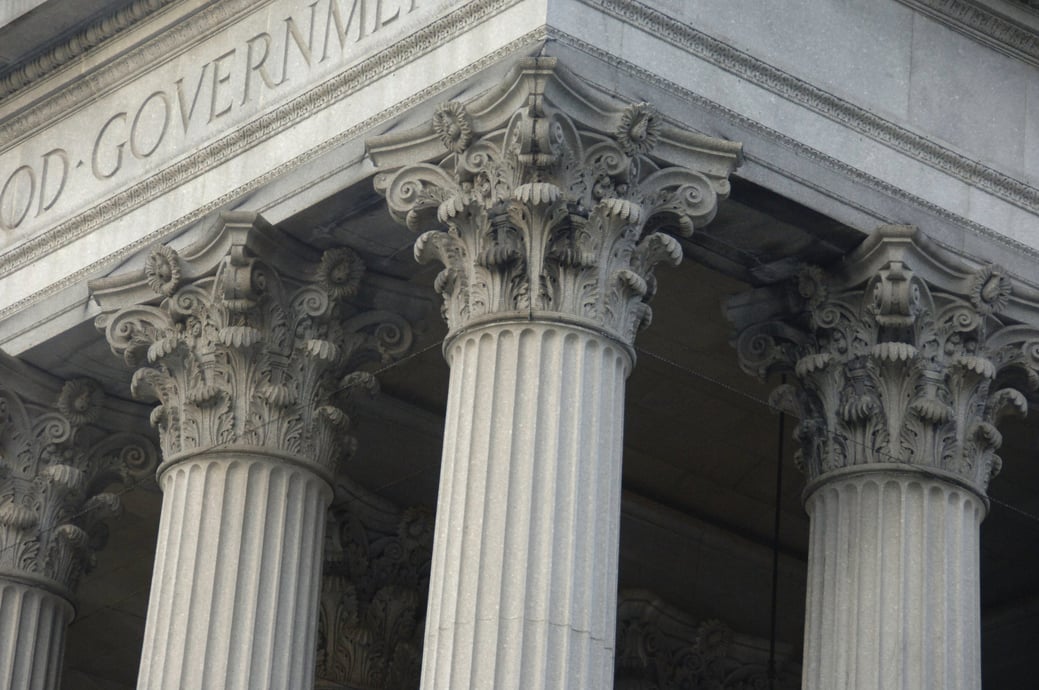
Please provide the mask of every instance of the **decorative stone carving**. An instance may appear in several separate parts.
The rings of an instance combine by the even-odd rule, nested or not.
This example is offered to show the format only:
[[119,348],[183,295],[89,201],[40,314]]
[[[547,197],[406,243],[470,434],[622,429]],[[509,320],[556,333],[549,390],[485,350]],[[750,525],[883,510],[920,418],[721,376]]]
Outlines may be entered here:
[[152,472],[157,463],[157,451],[148,439],[129,432],[108,433],[90,426],[101,414],[104,395],[98,383],[88,379],[78,379],[66,382],[55,404],[49,408],[29,403],[5,382],[0,382],[0,577],[45,587],[69,599],[83,573],[95,564],[95,552],[103,546],[108,535],[104,520],[118,514],[121,505],[117,495],[106,490],[114,483],[127,483]]
[[[830,277],[817,268],[805,268],[787,294],[771,291],[774,306],[786,314],[743,325],[736,342],[742,368],[761,377],[780,371],[792,372],[800,385],[782,385],[774,392],[774,404],[791,410],[802,420],[796,434],[802,446],[799,463],[810,481],[836,470],[869,463],[887,463],[923,469],[965,484],[983,497],[990,479],[1000,470],[998,421],[1009,412],[1024,414],[1028,405],[1022,391],[1039,387],[1039,329],[1017,324],[1007,312],[1013,294],[1010,280],[998,266],[983,266],[973,271],[951,263],[911,227],[885,225]],[[733,302],[729,313],[738,315],[740,307],[757,300],[753,297]]]
[[325,571],[319,612],[317,688],[348,688],[355,690],[413,690],[418,687],[421,667],[422,637],[429,580],[433,535],[433,515],[424,509],[412,508],[396,514],[376,516],[357,501],[350,501],[331,511],[326,540]]
[[[386,196],[391,214],[414,231],[424,231],[415,244],[415,256],[421,262],[438,261],[445,266],[434,286],[444,298],[444,315],[453,334],[472,323],[491,318],[556,318],[606,331],[630,346],[637,331],[651,321],[647,303],[655,290],[654,267],[661,262],[677,264],[683,255],[679,242],[660,229],[687,236],[714,216],[718,200],[729,194],[727,176],[739,159],[739,145],[676,132],[646,103],[619,108],[578,101],[553,57],[523,60],[503,89],[466,105],[454,102],[440,106],[426,132],[380,137],[368,143],[371,156],[383,170],[376,178],[376,189]],[[679,148],[691,165],[676,167],[661,163]],[[403,168],[391,171],[402,159],[401,149],[410,147],[415,155]],[[672,148],[665,153],[654,149],[666,133]],[[413,164],[414,159],[436,162]]]
[[320,258],[283,250],[289,239],[252,214],[227,214],[218,238],[209,243],[224,251],[205,251],[195,263],[162,246],[146,262],[144,281],[162,298],[158,305],[131,306],[97,318],[115,352],[136,369],[131,387],[135,396],[159,399],[151,420],[158,429],[166,463],[189,452],[227,446],[260,448],[289,455],[317,466],[327,478],[342,455],[352,451],[353,440],[347,434],[350,424],[344,405],[352,392],[375,389],[374,377],[355,368],[370,358],[386,363],[406,352],[412,341],[411,327],[401,316],[383,311],[362,311],[346,301],[357,294],[364,268],[362,260],[347,248],[328,250]]
[[620,690],[682,690],[693,689],[730,690],[793,690],[800,687],[800,668],[789,661],[789,652],[783,644],[777,657],[775,686],[770,685],[768,662],[768,642],[736,633],[723,623],[715,620],[696,622],[648,592],[626,591],[619,596],[615,689]]

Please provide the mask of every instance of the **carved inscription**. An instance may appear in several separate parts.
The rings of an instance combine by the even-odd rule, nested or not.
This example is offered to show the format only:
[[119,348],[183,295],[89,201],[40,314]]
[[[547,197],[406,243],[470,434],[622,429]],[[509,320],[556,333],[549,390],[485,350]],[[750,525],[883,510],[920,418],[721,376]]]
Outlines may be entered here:
[[90,186],[120,186],[181,154],[193,144],[207,139],[236,124],[236,113],[245,117],[320,71],[325,72],[358,56],[358,45],[416,10],[421,0],[290,0],[275,5],[276,13],[262,23],[264,30],[243,32],[239,26],[230,27],[206,48],[181,58],[173,79],[158,77],[148,90],[127,88],[128,98],[120,98],[87,130],[49,140],[50,148],[38,155],[25,145],[0,162],[0,248],[33,232],[32,228],[48,222],[47,213],[58,214],[68,197],[90,195]]

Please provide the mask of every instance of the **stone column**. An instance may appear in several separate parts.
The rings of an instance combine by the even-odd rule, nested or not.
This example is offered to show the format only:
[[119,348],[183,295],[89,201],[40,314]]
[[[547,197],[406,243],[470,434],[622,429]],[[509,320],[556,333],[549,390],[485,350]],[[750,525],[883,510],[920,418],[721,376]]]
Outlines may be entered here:
[[152,470],[158,457],[150,441],[131,433],[106,433],[92,426],[102,412],[103,392],[98,384],[85,378],[66,382],[54,406],[37,406],[12,388],[10,370],[0,367],[4,375],[0,385],[0,686],[8,690],[56,690],[60,685],[66,630],[74,615],[74,592],[82,575],[93,566],[95,551],[103,546],[107,532],[102,521],[119,513],[119,496],[105,490],[115,482],[127,482]]
[[[347,249],[330,250],[319,257],[249,214],[225,214],[216,237],[198,245],[198,259],[181,258],[167,246],[153,252],[139,281],[145,281],[162,299],[157,306],[132,306],[99,317],[111,346],[137,369],[133,379],[133,394],[159,399],[151,418],[159,431],[163,457],[158,474],[164,497],[138,686],[143,690],[197,688],[295,690],[314,686],[316,620],[325,524],[334,468],[352,444],[344,401],[351,390],[373,386],[371,375],[351,372],[365,354],[386,360],[408,349],[411,331],[401,318],[381,312],[359,312],[346,301],[357,293],[364,267],[359,258]],[[136,289],[130,280],[121,286],[94,284],[102,305]]]
[[[777,389],[774,402],[799,416],[800,465],[808,480],[803,499],[811,520],[803,686],[806,690],[951,688],[980,689],[979,526],[987,510],[986,488],[1000,467],[998,421],[1008,411],[1024,413],[1028,404],[1016,387],[1039,384],[1039,330],[1019,323],[1036,318],[1022,298],[1012,299],[1012,281],[997,267],[963,268],[910,227],[887,226],[880,229],[830,276],[815,268],[803,269],[795,292],[771,304],[801,304],[793,313],[744,326],[737,340],[744,369],[762,376],[785,369],[797,382]],[[761,291],[729,306],[734,317],[768,308]]]
[[[632,366],[634,334],[649,322],[656,263],[678,264],[683,253],[678,240],[656,231],[664,226],[686,235],[713,216],[719,196],[728,192],[726,176],[738,159],[739,146],[673,131],[646,103],[621,107],[575,97],[581,85],[568,80],[550,57],[525,61],[501,88],[468,104],[442,104],[427,128],[370,142],[371,156],[384,171],[375,179],[394,216],[414,230],[425,230],[414,247],[419,262],[437,261],[445,266],[436,280],[449,330],[444,349],[451,371],[421,684],[423,690],[581,688],[600,690],[612,686],[616,606],[624,386]],[[663,168],[650,153],[665,138],[687,166]],[[431,141],[433,163],[417,163],[386,172],[393,164],[427,156]]]

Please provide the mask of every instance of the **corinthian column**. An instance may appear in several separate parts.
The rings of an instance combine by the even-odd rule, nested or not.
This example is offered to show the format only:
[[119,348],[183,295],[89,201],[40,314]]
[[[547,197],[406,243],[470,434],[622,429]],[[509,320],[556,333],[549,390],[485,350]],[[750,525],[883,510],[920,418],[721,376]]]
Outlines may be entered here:
[[37,406],[13,388],[12,381],[17,378],[4,363],[0,385],[0,686],[8,690],[57,690],[60,684],[66,630],[74,615],[74,593],[81,576],[93,566],[95,551],[103,545],[107,533],[103,521],[119,513],[119,496],[105,491],[110,485],[149,473],[158,458],[152,443],[142,437],[126,432],[107,434],[92,426],[101,413],[104,395],[98,384],[85,378],[66,382],[54,405]]
[[[665,227],[685,236],[712,218],[739,154],[739,146],[671,130],[646,103],[623,107],[596,101],[548,58],[525,60],[502,87],[469,104],[444,103],[425,129],[370,141],[371,157],[383,170],[375,180],[395,219],[422,233],[414,248],[419,262],[437,261],[445,266],[435,281],[449,330],[443,351],[451,369],[421,684],[424,690],[582,688],[599,690],[612,686],[616,604],[624,387],[632,366],[634,334],[649,323],[656,264],[678,264],[683,252],[675,238],[656,231]],[[674,155],[684,166],[661,166],[658,161]],[[666,151],[653,150],[660,139],[668,140]]]
[[157,398],[151,421],[158,427],[163,457],[158,473],[164,496],[138,686],[143,690],[215,689],[290,690],[313,687],[317,614],[325,523],[335,465],[353,444],[343,403],[353,389],[372,387],[372,376],[353,371],[366,355],[386,360],[408,349],[411,331],[401,318],[383,312],[359,312],[345,300],[357,294],[363,263],[348,249],[330,250],[319,258],[250,214],[226,214],[214,238],[197,246],[189,259],[164,246],[150,255],[143,275],[119,283],[95,283],[94,290],[103,307],[146,283],[161,298],[157,306],[132,306],[99,317],[112,348],[136,368],[132,390],[136,396]]
[[803,270],[795,291],[772,304],[800,304],[799,310],[752,324],[741,323],[741,313],[760,314],[770,300],[760,291],[730,304],[730,313],[741,327],[737,345],[744,369],[762,377],[779,370],[792,374],[796,383],[778,388],[774,401],[799,416],[800,465],[808,480],[803,499],[811,521],[803,687],[809,690],[849,689],[916,690],[920,688],[980,689],[979,526],[987,511],[986,488],[1000,468],[998,422],[1006,412],[1025,413],[1027,400],[1014,386],[1034,388],[1039,381],[1039,330],[1019,322],[1036,320],[1021,298],[1012,299],[1012,283],[999,267],[964,268],[933,247],[911,227],[883,226],[830,276],[815,268]]

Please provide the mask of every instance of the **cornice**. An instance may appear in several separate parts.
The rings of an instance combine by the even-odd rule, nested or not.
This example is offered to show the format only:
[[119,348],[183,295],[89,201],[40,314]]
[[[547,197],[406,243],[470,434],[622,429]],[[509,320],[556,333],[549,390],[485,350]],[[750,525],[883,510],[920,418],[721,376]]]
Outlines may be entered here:
[[[1015,240],[993,229],[962,216],[848,164],[806,144],[698,94],[637,65],[617,57],[608,51],[561,31],[549,30],[549,39],[588,55],[661,90],[671,93],[682,100],[714,113],[742,130],[755,134],[820,165],[856,183],[891,198],[923,210],[942,221],[969,231],[1022,256],[1039,259],[1039,250]],[[879,223],[896,223],[902,219],[883,216],[851,199],[844,198],[804,178],[791,176],[790,171],[779,169],[756,154],[750,146],[744,152],[744,159],[794,180],[798,184],[836,200],[843,204],[876,218]],[[1018,280],[1032,287],[1036,285],[1032,277],[1014,276]]]
[[16,65],[3,73],[0,77],[0,100],[50,74],[73,60],[82,56],[106,40],[131,27],[178,0],[134,0],[136,1],[110,15],[95,21],[86,28],[31,59]]
[[[986,7],[981,3],[970,0],[897,0],[897,1],[998,52],[1039,67],[1039,26],[1031,26],[1015,20]],[[1034,12],[1034,9],[1022,2],[1017,2],[1023,11]]]
[[729,45],[636,0],[581,0],[579,1],[634,26],[772,93],[799,104],[857,132],[973,186],[1029,211],[1039,207],[1039,189],[971,159],[855,105]]
[[[0,143],[4,150],[46,126],[119,87],[135,77],[154,69],[157,63],[174,59],[207,37],[220,32],[227,24],[243,13],[254,11],[274,0],[225,0],[211,5],[175,26],[165,28],[150,40],[122,55],[89,75],[75,74],[73,80],[62,88],[44,97],[29,110],[13,118],[9,112],[4,114],[6,121],[0,123]],[[9,99],[0,99],[0,109],[7,105]],[[176,0],[160,0],[169,4]]]
[[[0,270],[1,278],[98,229],[286,129],[316,112],[347,97],[361,88],[415,59],[520,0],[475,0],[298,97],[238,128],[169,167],[118,193],[94,207],[65,221],[4,255]],[[88,278],[96,277],[103,267],[153,244],[175,230],[186,226],[368,130],[377,124],[401,113],[528,45],[544,40],[547,31],[541,27],[519,38],[387,109],[330,138],[321,144],[168,223],[110,255],[1,310],[0,321],[22,309]]]

